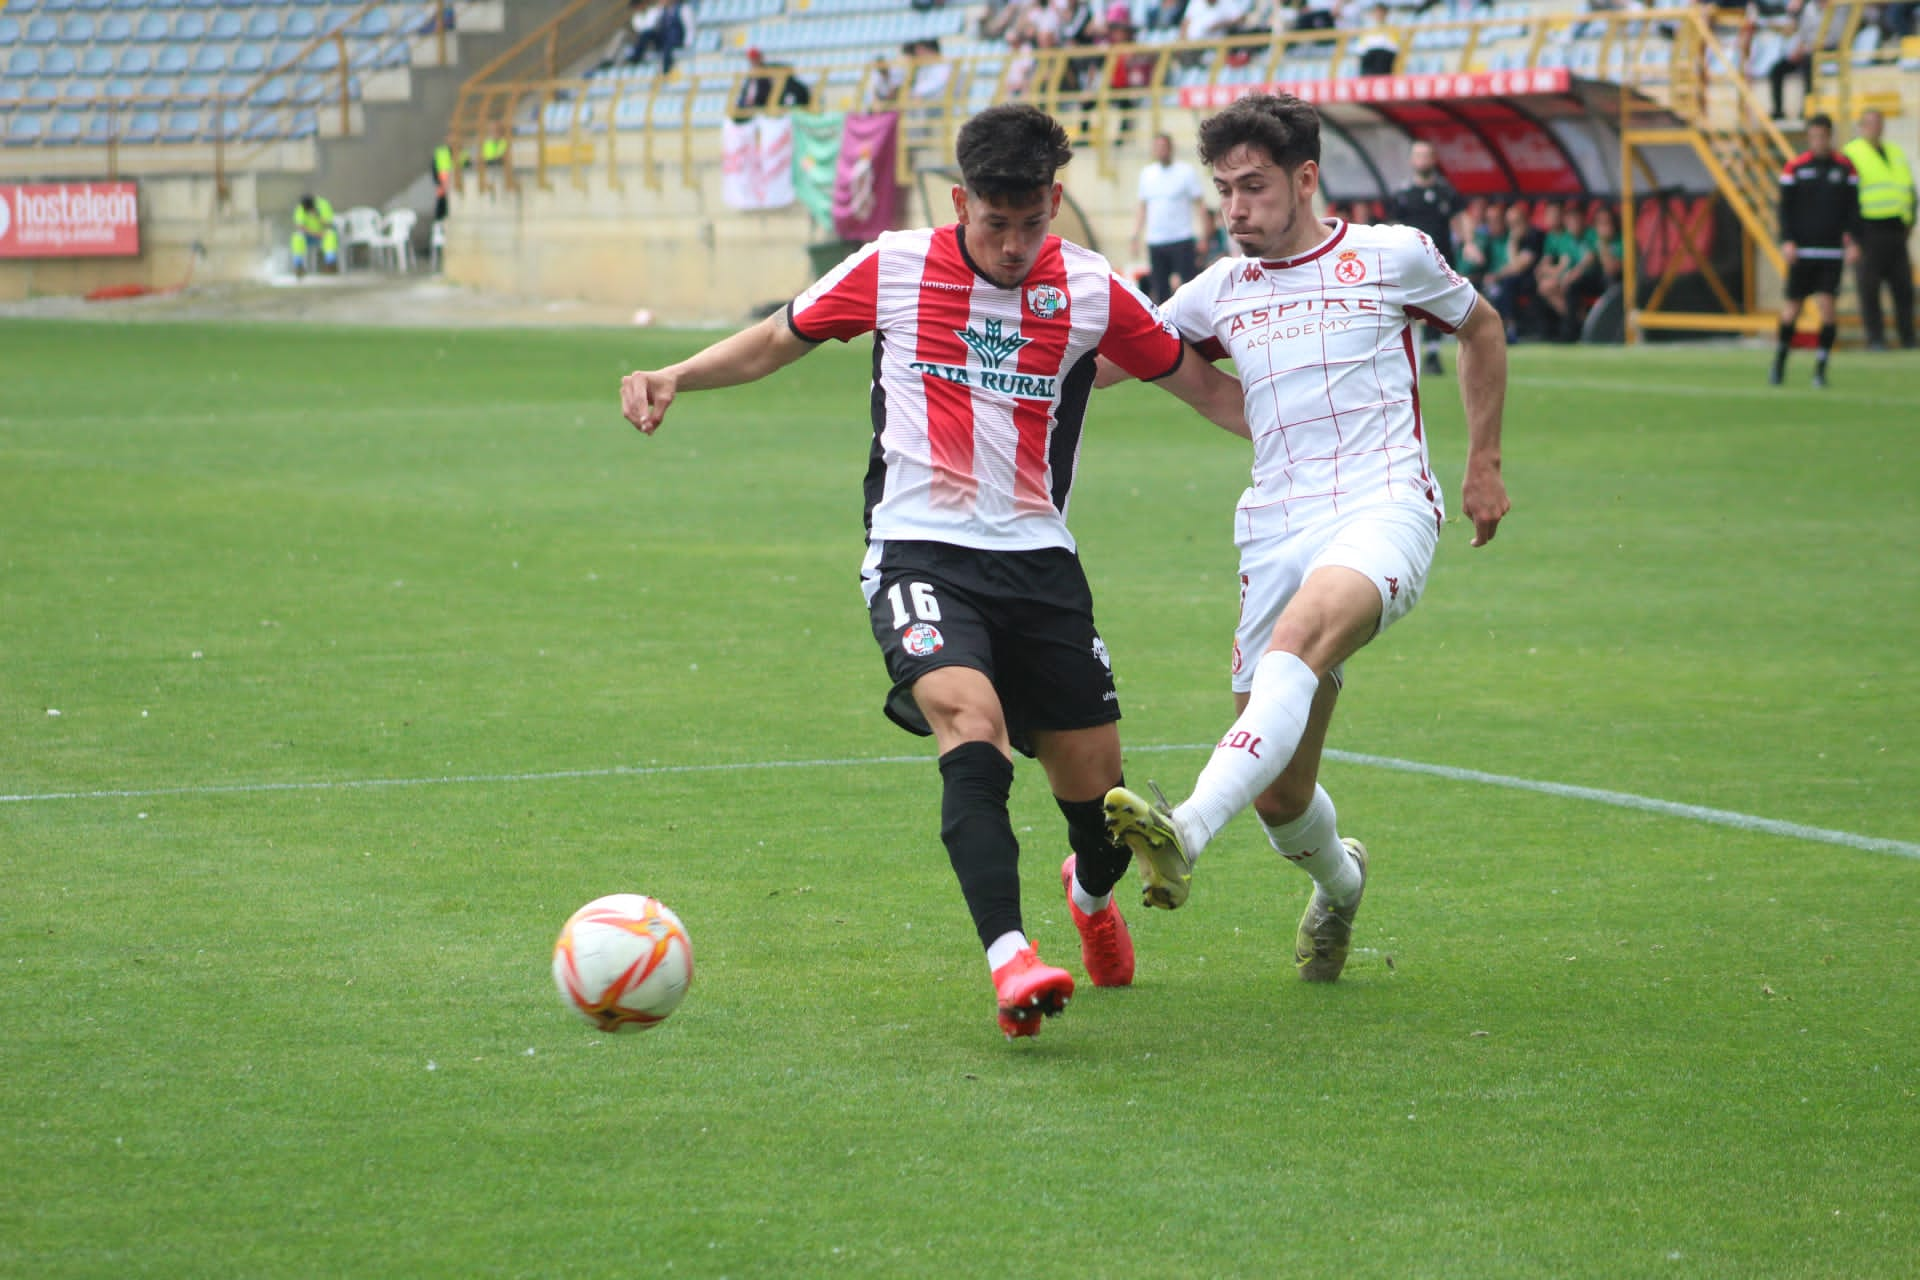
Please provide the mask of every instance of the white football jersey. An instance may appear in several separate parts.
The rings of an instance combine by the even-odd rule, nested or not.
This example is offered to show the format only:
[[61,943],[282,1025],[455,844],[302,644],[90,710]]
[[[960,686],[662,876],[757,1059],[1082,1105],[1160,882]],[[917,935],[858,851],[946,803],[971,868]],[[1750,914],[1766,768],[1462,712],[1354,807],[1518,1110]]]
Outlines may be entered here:
[[1252,486],[1244,493],[1235,519],[1238,542],[1275,538],[1375,502],[1413,502],[1430,506],[1437,523],[1444,515],[1443,499],[1431,474],[1420,408],[1414,322],[1423,320],[1449,333],[1467,320],[1477,296],[1423,233],[1406,226],[1355,225],[1329,219],[1327,238],[1309,252],[1289,260],[1221,259],[1178,290],[1163,312],[1195,347],[1215,359],[1231,356],[1238,368],[1255,448]]

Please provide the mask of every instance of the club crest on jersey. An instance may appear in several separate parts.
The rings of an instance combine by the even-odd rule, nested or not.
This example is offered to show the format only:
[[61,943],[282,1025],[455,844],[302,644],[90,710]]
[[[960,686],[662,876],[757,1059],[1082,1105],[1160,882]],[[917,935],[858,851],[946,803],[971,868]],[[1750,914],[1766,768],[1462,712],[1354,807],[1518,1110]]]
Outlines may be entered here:
[[908,655],[917,658],[926,658],[938,653],[944,646],[944,639],[938,628],[926,622],[917,622],[906,629],[902,637],[903,646]]
[[1064,292],[1052,285],[1042,284],[1027,290],[1025,296],[1028,309],[1039,320],[1049,320],[1066,311],[1068,299]]
[[1365,266],[1355,251],[1348,250],[1340,254],[1334,269],[1335,276],[1343,283],[1351,285],[1359,283],[1365,279],[1366,273]]

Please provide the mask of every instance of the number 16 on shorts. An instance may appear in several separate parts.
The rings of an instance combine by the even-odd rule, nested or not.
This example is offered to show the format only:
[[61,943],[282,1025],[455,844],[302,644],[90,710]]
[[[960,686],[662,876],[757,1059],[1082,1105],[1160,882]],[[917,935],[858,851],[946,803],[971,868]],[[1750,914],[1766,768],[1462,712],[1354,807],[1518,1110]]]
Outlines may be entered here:
[[892,621],[895,631],[902,631],[901,641],[904,650],[910,657],[925,658],[938,653],[944,646],[944,638],[936,625],[941,619],[941,612],[931,584],[919,580],[908,583],[895,582],[886,590],[885,597],[892,610]]

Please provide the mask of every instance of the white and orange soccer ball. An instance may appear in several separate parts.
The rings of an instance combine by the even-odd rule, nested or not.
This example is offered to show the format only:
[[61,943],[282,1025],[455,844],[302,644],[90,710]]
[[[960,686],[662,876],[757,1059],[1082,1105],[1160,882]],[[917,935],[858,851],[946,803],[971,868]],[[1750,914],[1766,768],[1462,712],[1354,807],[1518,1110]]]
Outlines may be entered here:
[[648,1029],[667,1018],[681,1004],[693,976],[693,959],[690,938],[678,915],[654,898],[627,892],[598,898],[577,910],[563,926],[554,948],[553,973],[557,986],[568,1004],[602,1031],[613,1032]]

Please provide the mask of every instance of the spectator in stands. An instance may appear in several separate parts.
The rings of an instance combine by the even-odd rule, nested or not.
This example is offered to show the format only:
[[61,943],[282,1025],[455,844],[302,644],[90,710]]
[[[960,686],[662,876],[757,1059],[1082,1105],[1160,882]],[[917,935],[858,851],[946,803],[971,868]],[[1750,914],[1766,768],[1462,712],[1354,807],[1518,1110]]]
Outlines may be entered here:
[[1492,243],[1486,274],[1489,299],[1506,322],[1508,343],[1518,342],[1524,322],[1529,318],[1537,294],[1534,270],[1540,260],[1544,237],[1532,226],[1525,202],[1516,202],[1507,206],[1503,214],[1504,234]]
[[307,270],[310,254],[317,251],[320,269],[330,272],[338,271],[338,233],[334,224],[334,211],[328,199],[308,193],[301,196],[293,215],[294,226],[290,242],[291,258],[296,277],[303,276]]
[[1033,35],[1025,31],[1019,31],[1010,38],[1011,56],[1005,74],[1005,91],[1010,100],[1017,100],[1027,96],[1034,86],[1039,61],[1038,42]]
[[809,87],[794,74],[790,65],[766,60],[761,50],[756,47],[748,50],[747,55],[750,71],[742,81],[734,104],[736,121],[743,121],[763,112],[775,99],[777,83],[777,106],[805,108],[811,104],[812,96]]
[[[865,107],[870,113],[897,109],[902,89],[905,84],[905,73],[894,66],[886,53],[875,54],[866,82]],[[903,54],[909,56],[913,45],[903,47]]]
[[1301,0],[1301,5],[1293,21],[1293,30],[1303,32],[1310,31],[1333,30],[1338,24],[1339,0]]
[[1152,0],[1145,16],[1147,30],[1172,30],[1180,27],[1184,17],[1186,0]]
[[1216,39],[1238,33],[1241,23],[1249,17],[1253,8],[1251,0],[1188,0],[1181,26],[1181,40],[1186,41],[1203,41]]
[[659,21],[659,45],[661,52],[661,71],[664,76],[672,72],[675,54],[680,50],[691,46],[696,33],[696,20],[692,5],[683,0],[664,0]]
[[1818,0],[1790,0],[1785,21],[1791,32],[1786,50],[1769,69],[1769,77],[1773,118],[1777,120],[1787,119],[1784,107],[1784,86],[1789,75],[1798,74],[1802,84],[1803,112],[1805,99],[1812,95],[1814,71],[1823,16]]
[[[1109,83],[1110,94],[1109,102],[1114,109],[1129,113],[1139,108],[1143,99],[1138,92],[1151,86],[1160,55],[1152,50],[1137,49],[1129,53],[1114,52]],[[1107,25],[1107,43],[1111,46],[1134,46],[1138,38],[1131,19],[1122,12],[1117,16],[1110,16]],[[1131,115],[1122,115],[1120,123],[1123,132],[1131,126]]]
[[649,54],[660,51],[660,22],[663,11],[660,0],[630,0],[628,25],[631,32],[625,58],[627,66],[641,65]]
[[1144,244],[1149,261],[1148,297],[1158,305],[1173,295],[1175,277],[1182,284],[1197,276],[1196,220],[1205,211],[1204,191],[1192,165],[1174,162],[1172,138],[1161,132],[1152,141],[1153,162],[1141,170],[1137,183],[1137,212],[1131,242],[1136,256]]
[[952,67],[943,57],[938,39],[928,38],[907,43],[903,50],[909,60],[910,74],[909,94],[912,99],[922,102],[936,102],[945,98],[952,75]]
[[1399,35],[1389,22],[1387,6],[1376,2],[1369,9],[1367,23],[1351,45],[1358,58],[1358,71],[1361,76],[1393,75],[1399,50]]

